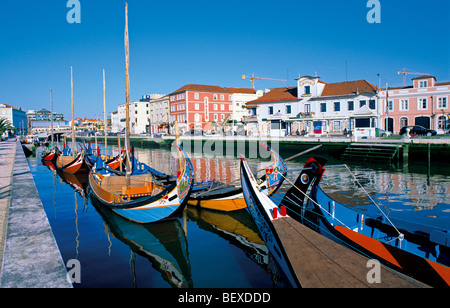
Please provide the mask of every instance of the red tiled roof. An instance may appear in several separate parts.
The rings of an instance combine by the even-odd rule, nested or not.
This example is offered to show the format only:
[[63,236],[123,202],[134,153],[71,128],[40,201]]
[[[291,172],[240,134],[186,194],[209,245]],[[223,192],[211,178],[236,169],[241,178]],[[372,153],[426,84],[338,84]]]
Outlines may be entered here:
[[249,88],[239,88],[225,87],[229,92],[234,93],[251,94],[255,94],[256,92],[256,90]]
[[229,91],[219,86],[205,85],[192,84],[188,84],[170,94],[173,94],[188,91],[208,92],[225,93],[229,93]]
[[282,88],[274,88],[269,90],[271,91],[267,93],[261,97],[255,100],[251,101],[247,103],[247,107],[249,105],[256,104],[264,102],[283,101],[286,101],[298,99],[297,94],[297,87],[284,87]]
[[356,81],[344,82],[334,83],[330,83],[326,84],[324,89],[321,95],[322,97],[331,96],[337,96],[355,94],[356,92],[361,93],[366,93],[371,92],[376,93],[377,88],[366,80],[360,80]]

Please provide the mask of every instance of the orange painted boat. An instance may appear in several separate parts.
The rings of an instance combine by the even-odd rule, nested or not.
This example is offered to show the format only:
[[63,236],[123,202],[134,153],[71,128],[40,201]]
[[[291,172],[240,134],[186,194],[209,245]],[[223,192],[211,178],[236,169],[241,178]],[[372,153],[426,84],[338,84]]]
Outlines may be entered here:
[[59,155],[56,161],[56,168],[60,171],[73,174],[85,173],[89,173],[89,169],[86,163],[85,164],[84,155],[82,151],[81,153],[79,153],[74,157],[75,156],[63,155]]
[[322,176],[326,169],[324,167],[327,161],[321,158],[311,158],[305,165],[303,170],[292,188],[288,190],[280,204],[288,209],[290,216],[296,218],[313,229],[336,240],[365,255],[376,259],[387,266],[434,287],[450,287],[450,230],[427,225],[421,223],[388,216],[378,207],[363,212],[339,203],[327,195],[319,185]]
[[[228,212],[248,208],[244,198],[241,185],[224,184],[213,180],[209,182],[194,183],[193,190],[187,205],[203,208]],[[261,178],[260,185],[260,191],[269,196],[270,196],[276,192],[282,184],[287,171],[287,167],[285,162],[281,156],[265,143],[261,143],[259,144],[271,153],[272,160],[272,164],[266,169],[266,173]]]

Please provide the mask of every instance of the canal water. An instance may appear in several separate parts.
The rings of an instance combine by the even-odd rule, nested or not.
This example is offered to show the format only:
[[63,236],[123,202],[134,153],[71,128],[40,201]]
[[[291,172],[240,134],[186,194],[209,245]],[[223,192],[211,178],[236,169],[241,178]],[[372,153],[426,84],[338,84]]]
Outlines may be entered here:
[[[74,288],[116,287],[129,288],[281,288],[290,287],[265,246],[249,214],[244,210],[228,213],[197,209],[189,206],[185,217],[174,221],[147,225],[140,225],[125,220],[107,210],[90,197],[87,176],[59,175],[52,165],[44,165],[39,158],[43,148],[39,147],[35,157],[28,158],[34,180],[65,263],[73,259],[80,261],[81,269],[80,283],[75,283]],[[348,169],[344,166],[328,167],[320,184],[328,194],[339,202],[363,209],[369,209],[374,206],[367,194],[390,216],[409,219],[436,226],[449,228],[450,224],[450,166],[433,165],[429,168],[425,161],[407,167],[384,164],[371,164],[347,163]],[[239,158],[226,156],[204,156],[198,153],[188,153],[194,166],[196,181],[217,179],[222,182],[239,181]],[[138,159],[165,173],[176,174],[177,160],[169,149],[135,148]],[[264,159],[252,158],[247,160],[255,174],[270,164],[266,154]],[[311,155],[307,154],[287,163],[289,169],[300,168]],[[276,203],[290,186],[286,183],[273,198]],[[294,182],[298,173],[288,173],[288,180]],[[331,166],[343,163],[329,156]],[[285,159],[294,154],[280,153]]]

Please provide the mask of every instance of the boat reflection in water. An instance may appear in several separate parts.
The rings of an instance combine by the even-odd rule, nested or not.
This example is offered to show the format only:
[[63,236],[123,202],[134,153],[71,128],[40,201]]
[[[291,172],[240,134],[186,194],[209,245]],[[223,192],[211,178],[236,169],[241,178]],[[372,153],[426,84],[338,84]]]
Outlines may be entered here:
[[[149,224],[138,224],[125,219],[103,206],[91,195],[90,200],[107,225],[111,234],[122,242],[130,247],[132,253],[136,253],[146,258],[152,263],[153,267],[161,273],[162,278],[170,284],[174,288],[192,288],[193,284],[188,253],[188,248],[186,236],[179,219]],[[133,276],[135,276],[134,266],[132,263],[132,268]]]
[[289,287],[286,282],[284,275],[276,264],[259,234],[255,224],[246,210],[242,210],[230,212],[224,212],[205,209],[194,207],[187,207],[187,218],[197,224],[199,228],[217,235],[226,240],[231,244],[242,250],[249,259],[272,275],[272,280],[275,287],[280,288]]

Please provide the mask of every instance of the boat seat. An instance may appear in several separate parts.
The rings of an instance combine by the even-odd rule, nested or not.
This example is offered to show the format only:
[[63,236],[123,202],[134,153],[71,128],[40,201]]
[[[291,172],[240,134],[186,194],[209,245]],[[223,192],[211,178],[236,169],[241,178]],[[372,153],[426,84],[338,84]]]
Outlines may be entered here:
[[160,187],[152,183],[152,176],[148,174],[141,175],[135,175],[131,176],[130,182],[130,186],[127,190],[127,181],[125,176],[104,176],[101,183],[101,187],[106,190],[114,194],[124,195],[128,195],[131,197],[144,194],[147,195],[155,195],[162,191]]

